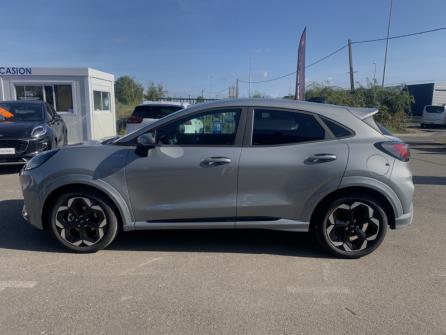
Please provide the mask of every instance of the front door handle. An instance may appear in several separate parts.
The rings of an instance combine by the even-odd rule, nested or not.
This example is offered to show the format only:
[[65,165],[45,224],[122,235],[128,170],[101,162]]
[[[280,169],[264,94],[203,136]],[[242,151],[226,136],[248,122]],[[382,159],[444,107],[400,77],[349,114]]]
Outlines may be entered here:
[[210,157],[201,161],[200,166],[205,167],[210,167],[222,165],[231,163],[231,159],[227,157]]
[[333,161],[337,159],[337,156],[333,154],[321,153],[319,154],[315,154],[310,156],[305,159],[305,164],[316,164],[328,162]]

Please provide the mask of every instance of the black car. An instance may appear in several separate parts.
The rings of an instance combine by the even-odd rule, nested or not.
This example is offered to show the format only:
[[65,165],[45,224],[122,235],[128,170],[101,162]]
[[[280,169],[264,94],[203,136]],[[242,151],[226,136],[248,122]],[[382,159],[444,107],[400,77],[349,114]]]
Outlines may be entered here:
[[67,128],[63,120],[57,113],[52,106],[44,102],[38,101],[4,101],[0,103],[0,164],[19,163],[23,163],[30,159],[38,153],[47,150],[63,146],[67,144]]

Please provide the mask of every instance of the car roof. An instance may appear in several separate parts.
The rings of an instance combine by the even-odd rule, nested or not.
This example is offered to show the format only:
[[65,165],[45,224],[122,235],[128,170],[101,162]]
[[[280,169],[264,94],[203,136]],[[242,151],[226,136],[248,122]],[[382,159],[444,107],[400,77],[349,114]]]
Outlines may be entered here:
[[177,102],[156,101],[144,101],[144,102],[138,105],[139,106],[145,106],[149,105],[154,106],[171,106],[182,107],[183,105],[183,103]]
[[208,108],[231,107],[238,107],[242,106],[247,107],[263,107],[291,109],[296,109],[304,111],[313,112],[324,115],[330,115],[334,112],[349,112],[361,119],[368,117],[377,113],[379,111],[375,108],[360,108],[336,105],[321,103],[296,100],[286,99],[271,99],[245,98],[243,99],[225,99],[209,102],[197,104],[189,107],[188,110]]

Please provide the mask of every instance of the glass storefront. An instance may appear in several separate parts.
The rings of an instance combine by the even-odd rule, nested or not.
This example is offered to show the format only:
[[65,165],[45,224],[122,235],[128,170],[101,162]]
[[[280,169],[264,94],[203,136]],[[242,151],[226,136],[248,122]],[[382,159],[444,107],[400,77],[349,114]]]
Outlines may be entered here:
[[72,84],[44,84],[42,85],[15,85],[16,92],[16,96],[17,100],[37,100],[44,101],[50,104],[55,108],[57,112],[73,112],[73,107]]

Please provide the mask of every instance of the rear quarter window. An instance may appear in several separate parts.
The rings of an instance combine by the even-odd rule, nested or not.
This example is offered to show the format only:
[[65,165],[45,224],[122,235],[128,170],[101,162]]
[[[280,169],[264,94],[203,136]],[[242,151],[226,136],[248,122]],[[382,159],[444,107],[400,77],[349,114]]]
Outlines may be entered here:
[[324,122],[336,138],[342,138],[349,137],[354,135],[353,131],[352,131],[346,127],[336,122],[331,120],[324,117],[321,117]]

